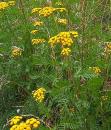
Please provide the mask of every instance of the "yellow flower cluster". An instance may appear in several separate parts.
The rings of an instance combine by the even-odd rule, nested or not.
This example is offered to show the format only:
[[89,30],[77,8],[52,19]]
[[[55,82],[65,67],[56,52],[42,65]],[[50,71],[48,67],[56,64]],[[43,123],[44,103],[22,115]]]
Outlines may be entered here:
[[[42,38],[35,38],[33,39],[32,40],[32,45],[35,45],[46,42],[46,40]],[[44,22],[37,20],[39,21],[35,21],[33,24],[35,27],[44,25]],[[43,8],[33,8],[32,11],[32,13],[36,13],[38,12]],[[35,29],[31,31],[31,34],[35,34],[39,32],[39,30],[37,29]]]
[[[51,37],[48,42],[49,44],[50,42],[51,47],[55,47],[53,46],[59,43],[60,44],[62,48],[61,55],[66,56],[67,56],[71,53],[71,49],[69,48],[73,43],[74,38],[78,37],[78,32],[74,31],[70,31],[66,32],[61,32],[55,36]],[[66,8],[55,8],[51,6],[46,6],[48,7],[38,8],[34,8],[32,9],[32,13],[37,13],[39,16],[48,17],[54,13],[55,12],[65,12],[67,11]],[[42,39],[38,38],[36,39],[32,39],[32,43],[33,45],[36,44],[42,43],[46,42],[45,39]],[[58,18],[60,19],[56,19],[54,20],[58,22],[58,23],[66,25],[68,22],[68,20],[64,18],[65,19]],[[36,21],[34,24],[34,26],[39,26],[43,25],[43,22],[39,21]],[[33,34],[35,34],[39,31],[33,30],[30,32]],[[62,5],[62,3],[60,2],[55,4]]]
[[26,124],[27,123],[22,122],[18,125],[14,125],[9,129],[12,130],[31,130],[31,127]]
[[63,48],[61,52],[61,55],[66,56],[67,56],[71,53],[71,49],[69,48]]
[[33,96],[34,97],[36,101],[41,102],[44,100],[46,90],[45,89],[41,87],[41,88],[38,89],[32,92]]
[[11,127],[13,125],[15,125],[22,120],[22,116],[16,116],[12,118],[10,122]]
[[55,5],[62,6],[63,6],[63,3],[61,2],[56,2]]
[[71,38],[75,38],[78,37],[78,32],[72,31],[68,31],[70,32],[61,32],[57,35],[53,37],[50,38],[48,42],[50,43],[52,47],[56,44],[59,43],[63,46],[71,46],[73,43],[73,39]]
[[39,12],[42,8],[33,8],[31,13],[35,13]]
[[69,48],[73,43],[73,38],[79,37],[78,36],[78,32],[74,31],[71,31],[67,32],[61,32],[57,35],[55,36],[50,38],[48,42],[51,46],[51,47],[55,47],[53,46],[59,43],[60,45],[61,43],[62,48],[61,55],[66,56],[67,56],[71,53],[71,49]]
[[9,6],[7,2],[0,2],[0,10],[4,10],[5,9]]
[[32,13],[38,13],[39,15],[40,16],[47,17],[53,14],[53,12],[57,11],[60,12],[68,11],[64,8],[59,8],[49,7],[45,7],[43,8],[34,8],[32,9]]
[[40,124],[40,121],[34,118],[31,118],[27,120],[26,123],[28,125],[32,127],[30,128],[38,128]]
[[44,23],[40,21],[36,21],[35,23],[34,21],[34,26],[42,26]]
[[67,12],[66,8],[56,8],[56,11],[63,12]]
[[17,57],[21,55],[22,53],[22,49],[14,46],[12,49],[12,55],[11,53],[12,57]]
[[32,29],[31,34],[35,34],[39,32],[39,30],[33,30]]
[[32,39],[32,45],[34,45],[46,42],[46,40],[45,39],[41,39],[37,38],[39,39]]
[[101,73],[101,69],[100,68],[96,66],[97,67],[89,67],[89,69],[97,75],[99,75]]
[[16,2],[14,1],[10,1],[7,3],[11,6],[14,6]]
[[40,124],[40,123],[39,119],[34,118],[30,118],[25,121],[26,122],[22,121],[23,117],[21,116],[15,116],[15,117],[11,119],[10,124],[11,127],[10,130],[32,130],[34,128],[38,128]]
[[45,7],[39,11],[39,16],[42,16],[47,17],[51,15],[56,9],[52,7]]
[[67,19],[58,19],[57,21],[58,23],[66,25],[68,23]]
[[15,5],[15,1],[11,1],[7,2],[0,2],[0,10],[3,10],[10,6],[11,6]]
[[105,47],[104,50],[104,54],[107,55],[111,54],[111,42],[108,42]]

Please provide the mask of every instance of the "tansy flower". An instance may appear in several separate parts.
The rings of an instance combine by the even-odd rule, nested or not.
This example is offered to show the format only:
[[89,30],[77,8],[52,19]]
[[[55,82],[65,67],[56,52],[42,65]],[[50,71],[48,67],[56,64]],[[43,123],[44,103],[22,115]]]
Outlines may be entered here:
[[55,12],[61,12],[68,11],[64,8],[56,8],[49,6],[48,7],[38,8],[36,8],[32,9],[32,13],[36,13],[35,12],[39,14],[39,16],[48,17],[52,15],[54,11]]
[[67,12],[66,8],[56,8],[56,11],[63,12]]
[[9,129],[12,130],[17,130],[18,129],[18,125],[14,125]]
[[34,129],[39,127],[40,123],[39,119],[34,118],[30,118],[25,121],[22,121],[23,117],[21,116],[16,116],[12,118],[10,122],[11,127],[10,130],[32,130],[34,127]]
[[10,121],[10,125],[15,125],[22,120],[22,116],[17,116],[13,117]]
[[68,46],[68,47],[72,45],[73,43],[73,39],[71,38],[76,38],[78,35],[78,33],[74,31],[71,31],[67,32],[61,32],[55,36],[50,38],[48,42],[50,44],[51,44],[52,47],[56,44],[58,43],[62,45],[63,46]]
[[10,1],[7,3],[11,6],[14,6],[16,2],[14,1]]
[[17,128],[19,128],[14,130],[31,130],[31,126],[26,124],[25,122],[21,122],[18,126]]
[[47,17],[51,15],[56,9],[52,7],[46,7],[42,8],[39,12],[39,16]]
[[30,127],[37,128],[39,127],[40,123],[40,121],[39,120],[34,118],[31,118],[26,120],[26,124],[30,126]]
[[39,32],[39,30],[33,30],[32,29],[31,34],[35,34]]
[[75,38],[78,37],[78,32],[74,31],[69,31],[70,35],[71,35]]
[[65,56],[69,56],[70,52],[71,54],[71,49],[69,48],[63,48],[61,52],[61,55]]
[[35,23],[34,21],[34,26],[42,26],[43,24],[44,23],[40,21],[36,21]]
[[39,12],[42,8],[33,8],[31,12],[31,13],[35,13]]
[[16,57],[21,56],[22,52],[22,49],[15,46],[12,48],[12,55],[11,53],[12,57]]
[[62,6],[63,6],[63,3],[61,2],[56,2],[55,5]]
[[47,41],[45,39],[41,39],[37,38],[39,39],[32,39],[32,43],[33,45],[43,43]]
[[46,90],[45,89],[41,87],[41,88],[38,89],[32,92],[32,94],[36,101],[41,102],[44,100]]
[[89,69],[97,75],[99,75],[101,72],[100,68],[96,66],[97,67],[89,67]]
[[7,2],[0,2],[0,11],[6,9],[9,5]]
[[104,48],[104,55],[108,55],[111,54],[111,42],[107,42],[107,43]]
[[68,23],[67,19],[57,19],[57,21],[58,23],[66,25]]

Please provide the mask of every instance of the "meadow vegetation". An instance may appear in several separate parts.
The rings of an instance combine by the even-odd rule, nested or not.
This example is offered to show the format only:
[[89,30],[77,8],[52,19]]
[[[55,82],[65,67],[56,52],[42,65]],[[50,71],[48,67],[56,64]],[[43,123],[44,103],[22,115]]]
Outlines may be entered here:
[[0,3],[0,130],[82,130],[111,130],[111,5],[110,0],[18,0],[14,1],[8,0],[1,0]]

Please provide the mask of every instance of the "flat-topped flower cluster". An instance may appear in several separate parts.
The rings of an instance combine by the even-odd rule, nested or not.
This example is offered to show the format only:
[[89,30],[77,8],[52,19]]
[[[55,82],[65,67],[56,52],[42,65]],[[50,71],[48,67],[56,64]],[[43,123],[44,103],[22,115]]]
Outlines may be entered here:
[[39,119],[34,118],[34,117],[26,119],[25,122],[22,116],[14,116],[10,121],[10,127],[11,125],[10,130],[32,130],[39,127],[40,123]]
[[15,1],[10,1],[8,2],[0,2],[0,11],[1,11],[9,7],[10,6],[11,6],[15,5]]

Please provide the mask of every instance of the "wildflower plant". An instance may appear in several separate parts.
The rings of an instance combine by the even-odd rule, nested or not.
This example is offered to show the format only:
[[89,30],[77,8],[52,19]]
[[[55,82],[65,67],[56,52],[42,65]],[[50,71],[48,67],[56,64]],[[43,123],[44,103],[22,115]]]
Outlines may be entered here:
[[23,118],[25,117],[19,116],[17,116],[13,117],[10,121],[10,127],[11,125],[10,130],[25,130],[23,129],[31,130],[39,127],[40,123],[39,119],[34,118],[34,117],[26,119],[24,119],[25,121],[24,123]]
[[33,90],[33,94],[32,92],[34,98],[35,98],[36,101],[41,102],[44,100],[46,90],[44,88],[40,88],[38,89],[34,91]]
[[76,130],[84,129],[82,130],[111,130],[110,110],[111,94],[110,92],[111,88],[111,44],[110,33],[111,35],[110,26],[110,6],[109,1],[104,1],[95,0],[91,1],[63,0],[22,0],[16,1],[6,0],[0,2],[0,115],[2,115],[0,119],[0,129],[3,130]]

